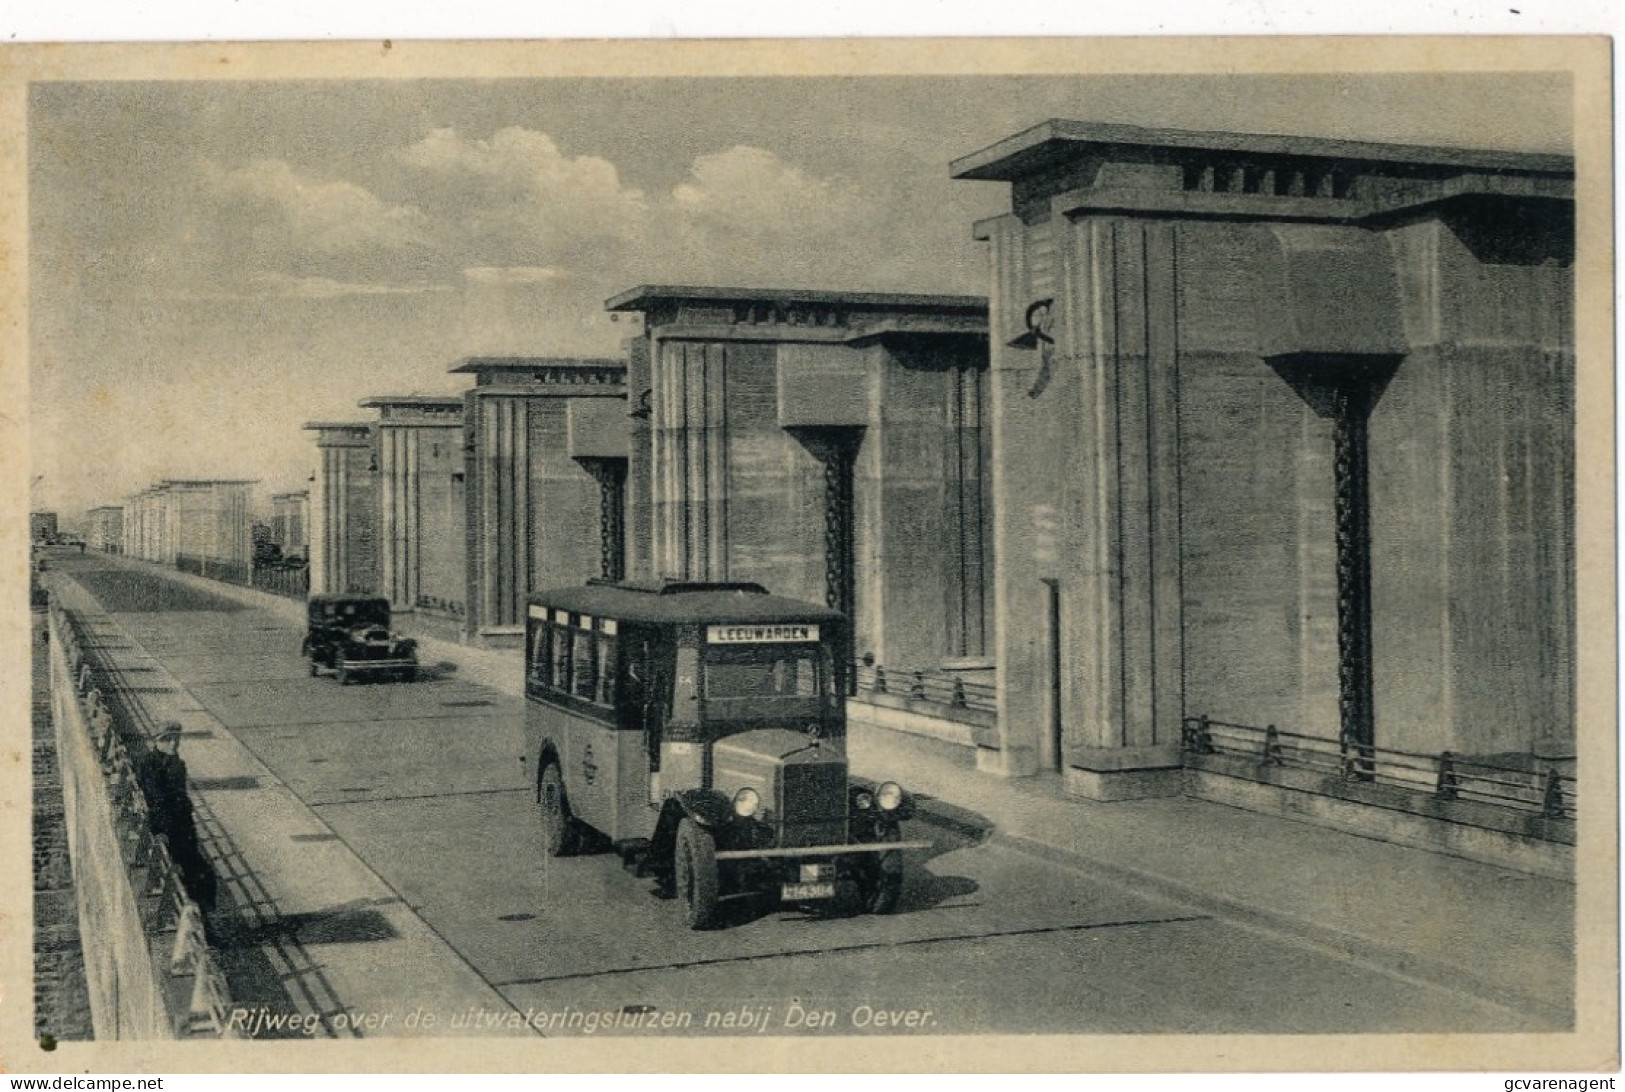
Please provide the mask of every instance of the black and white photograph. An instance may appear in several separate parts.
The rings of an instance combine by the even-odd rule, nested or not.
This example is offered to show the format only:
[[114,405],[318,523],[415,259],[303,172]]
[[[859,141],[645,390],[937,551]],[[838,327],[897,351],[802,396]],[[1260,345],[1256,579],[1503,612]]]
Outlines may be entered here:
[[1341,50],[1324,40],[203,44],[14,51],[7,87],[6,445],[17,504],[5,526],[7,700],[32,749],[4,770],[4,1067],[11,1072],[607,1069],[1618,1070],[1618,993],[1610,41],[1582,38],[1383,41]]

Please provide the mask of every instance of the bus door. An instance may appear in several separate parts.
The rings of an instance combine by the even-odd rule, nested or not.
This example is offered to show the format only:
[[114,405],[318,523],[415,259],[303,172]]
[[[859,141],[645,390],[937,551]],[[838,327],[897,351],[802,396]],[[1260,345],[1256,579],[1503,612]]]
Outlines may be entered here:
[[659,748],[665,712],[663,701],[657,635],[644,627],[628,626],[621,631],[621,676],[619,684],[620,720],[624,735],[621,748],[627,802],[658,806],[662,800],[659,783]]
[[699,649],[696,644],[695,627],[686,627],[663,663],[669,678],[659,755],[661,790],[667,794],[709,786],[708,771],[708,730],[701,722]]
[[616,684],[619,772],[617,792],[624,833],[617,837],[635,838],[651,836],[663,797],[660,787],[659,750],[668,697],[670,672],[664,668],[657,630],[639,626],[619,626],[617,660],[619,672]]

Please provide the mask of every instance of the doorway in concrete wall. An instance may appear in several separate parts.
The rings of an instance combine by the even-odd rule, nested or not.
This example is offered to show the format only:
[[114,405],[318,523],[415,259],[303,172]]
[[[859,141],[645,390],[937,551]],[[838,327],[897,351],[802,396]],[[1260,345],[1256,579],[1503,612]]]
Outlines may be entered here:
[[1040,749],[1040,760],[1043,769],[1055,772],[1061,771],[1063,764],[1062,729],[1063,721],[1061,709],[1062,692],[1061,681],[1061,626],[1060,592],[1057,578],[1044,578],[1045,594],[1045,651],[1046,721]]

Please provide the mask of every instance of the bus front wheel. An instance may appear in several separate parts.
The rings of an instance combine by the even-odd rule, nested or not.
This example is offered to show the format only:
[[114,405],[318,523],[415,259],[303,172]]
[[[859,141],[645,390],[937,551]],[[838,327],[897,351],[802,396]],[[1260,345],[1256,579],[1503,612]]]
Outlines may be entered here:
[[[874,853],[868,864],[862,886],[862,909],[871,914],[889,914],[894,912],[900,900],[903,884],[903,856],[900,850],[887,850]],[[897,842],[901,840],[901,830],[894,826],[881,831],[875,841],[880,842]]]
[[691,929],[699,930],[710,928],[716,924],[720,905],[719,880],[714,837],[690,819],[685,818],[679,824],[675,850],[675,877],[678,896],[683,901],[685,920]]
[[550,761],[541,772],[538,788],[538,799],[545,849],[550,857],[564,857],[575,853],[579,847],[579,831],[570,812],[561,773],[557,764]]

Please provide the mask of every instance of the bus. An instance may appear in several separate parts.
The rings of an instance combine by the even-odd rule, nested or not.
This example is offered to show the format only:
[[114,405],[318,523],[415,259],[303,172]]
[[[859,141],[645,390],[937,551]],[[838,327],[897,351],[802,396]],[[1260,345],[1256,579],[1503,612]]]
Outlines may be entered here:
[[686,923],[697,930],[718,926],[728,902],[765,896],[833,911],[887,913],[896,908],[903,885],[903,851],[930,846],[902,840],[901,823],[913,814],[913,799],[895,782],[853,784],[848,777],[845,712],[844,616],[828,608],[772,595],[751,583],[596,583],[532,595],[527,603],[525,775],[534,792],[545,852],[561,857],[607,841],[681,902]]

